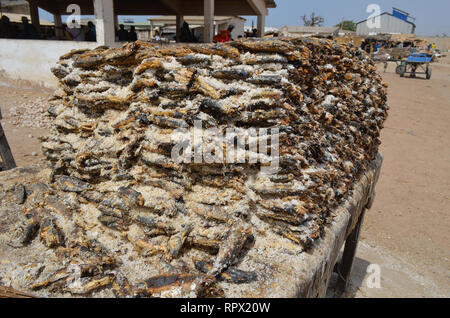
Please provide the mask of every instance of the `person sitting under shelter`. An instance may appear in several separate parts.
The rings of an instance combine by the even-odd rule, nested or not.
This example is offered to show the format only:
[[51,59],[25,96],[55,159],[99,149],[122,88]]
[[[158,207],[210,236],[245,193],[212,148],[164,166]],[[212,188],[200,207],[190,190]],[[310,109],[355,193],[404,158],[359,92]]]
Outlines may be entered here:
[[27,39],[38,39],[39,37],[39,33],[36,29],[35,26],[29,23],[29,19],[26,17],[24,16],[20,19],[22,20],[23,28],[23,29],[20,35],[20,38]]
[[88,29],[86,33],[85,34],[85,40],[87,41],[96,42],[96,29],[94,24],[90,21],[89,20],[88,25],[87,23]]
[[70,34],[70,38],[75,41],[84,41],[85,39],[85,35],[81,26],[74,20],[73,19],[71,24],[72,26],[67,28],[67,32]]
[[130,30],[128,33],[128,41],[132,42],[137,41],[137,33],[135,31],[135,26],[132,26],[131,25]]
[[125,29],[123,24],[120,24],[119,29],[117,32],[118,41],[124,41],[122,42],[128,41],[128,33]]
[[228,30],[221,30],[219,34],[214,36],[214,41],[217,43],[222,43],[226,42],[233,41],[232,34],[231,34],[234,28],[234,25],[228,25],[230,26],[226,29]]
[[186,43],[191,43],[196,42],[196,38],[193,36],[192,32],[189,27],[189,24],[186,22],[184,22],[181,30],[180,41]]
[[15,27],[10,21],[10,20],[7,16],[3,15],[1,18],[0,23],[0,38],[16,38],[17,36],[17,31]]

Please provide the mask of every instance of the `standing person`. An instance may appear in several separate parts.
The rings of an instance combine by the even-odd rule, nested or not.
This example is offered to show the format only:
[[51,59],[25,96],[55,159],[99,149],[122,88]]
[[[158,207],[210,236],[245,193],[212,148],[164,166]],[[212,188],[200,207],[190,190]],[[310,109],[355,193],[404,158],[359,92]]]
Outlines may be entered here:
[[154,32],[154,37],[155,41],[160,42],[161,40],[161,38],[160,33],[158,29],[157,28]]
[[31,24],[29,23],[29,19],[26,17],[24,16],[21,18],[23,26],[23,30],[21,33],[20,37],[24,39],[37,39],[39,38],[39,34],[35,27]]
[[120,24],[119,29],[117,32],[117,36],[119,41],[124,41],[122,42],[128,41],[128,33],[125,29],[123,24]]
[[195,42],[195,39],[192,33],[188,23],[185,21],[183,24],[181,31],[180,40],[181,42],[186,43],[191,43]]
[[64,39],[67,40],[73,40],[73,36],[72,35],[68,30],[68,26],[65,24],[62,25],[62,26],[64,34]]
[[84,41],[85,39],[85,35],[81,26],[82,25],[78,25],[78,28],[75,20],[72,20],[72,23],[73,27],[69,28],[67,28],[67,30],[72,36],[72,40],[77,41]]
[[130,31],[128,33],[128,40],[132,42],[137,41],[137,33],[135,31],[135,26],[131,26],[130,29]]
[[11,23],[9,18],[7,16],[3,15],[1,18],[0,23],[0,38],[14,38],[15,36],[14,27]]
[[85,40],[87,41],[96,42],[96,29],[94,24],[90,21],[89,20],[87,27],[88,25],[88,29],[86,33],[85,34]]
[[235,27],[235,26],[231,24],[232,25],[229,25],[227,29],[228,33],[228,41],[234,41],[233,36],[232,38],[232,33]]

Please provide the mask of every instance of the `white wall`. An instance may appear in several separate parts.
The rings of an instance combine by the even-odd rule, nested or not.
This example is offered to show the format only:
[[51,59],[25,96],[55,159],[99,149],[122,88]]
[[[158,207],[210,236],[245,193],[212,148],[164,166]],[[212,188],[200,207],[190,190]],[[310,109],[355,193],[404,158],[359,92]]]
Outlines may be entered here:
[[53,88],[57,87],[57,80],[50,70],[62,55],[74,49],[94,48],[99,45],[94,42],[60,41],[40,40],[28,40],[6,39],[0,39],[0,76],[4,76],[14,80],[28,81],[35,85],[42,86],[48,88]]
[[245,20],[234,17],[232,17],[230,24],[234,24],[235,27],[232,32],[232,38],[235,40],[237,40],[239,36],[244,36],[244,32]]

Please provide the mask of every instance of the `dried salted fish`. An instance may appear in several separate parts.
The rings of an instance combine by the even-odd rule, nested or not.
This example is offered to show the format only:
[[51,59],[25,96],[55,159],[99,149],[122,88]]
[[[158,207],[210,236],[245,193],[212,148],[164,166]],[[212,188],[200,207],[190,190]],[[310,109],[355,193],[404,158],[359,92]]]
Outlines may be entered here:
[[96,290],[103,288],[109,285],[113,282],[114,278],[114,274],[109,274],[97,279],[81,279],[71,283],[67,288],[71,293],[76,294],[87,294],[91,293]]
[[20,239],[20,243],[24,245],[26,245],[30,243],[37,235],[40,227],[40,222],[37,221],[33,219],[29,219],[23,229],[23,233]]
[[211,287],[208,281],[211,280],[211,276],[200,274],[166,274],[150,278],[138,284],[134,293],[138,296],[167,297],[188,297],[194,295],[203,295],[210,292],[205,291],[205,289],[210,289]]
[[13,195],[17,204],[22,204],[25,202],[26,198],[26,190],[23,184],[16,184],[14,188]]
[[81,192],[86,190],[90,190],[93,188],[92,187],[89,183],[85,182],[73,177],[63,176],[56,176],[55,178],[57,183],[59,187],[62,191],[75,192]]
[[[294,247],[298,253],[308,249],[325,233],[324,229],[332,220],[332,212],[349,197],[353,186],[377,155],[380,135],[388,110],[385,86],[368,54],[350,44],[339,45],[329,40],[301,38],[273,38],[255,40],[245,39],[224,44],[176,46],[160,46],[138,41],[115,48],[100,47],[93,50],[72,51],[62,57],[52,70],[61,86],[51,99],[48,112],[54,120],[52,134],[41,139],[43,152],[50,169],[44,180],[15,180],[3,198],[19,208],[15,230],[5,247],[21,248],[29,244],[37,244],[40,252],[49,250],[41,258],[46,274],[33,276],[23,285],[24,291],[31,288],[44,295],[81,295],[104,296],[201,297],[224,296],[221,286],[255,282],[262,277],[254,258],[262,253],[251,243],[266,237]],[[172,154],[180,146],[181,161]],[[63,265],[58,271],[52,255]]]
[[208,272],[209,275],[215,276],[221,273],[231,265],[235,263],[240,253],[244,247],[248,240],[254,239],[249,229],[244,229],[243,227],[239,227],[232,230],[227,240],[226,245],[222,246],[212,267]]
[[174,258],[177,257],[187,237],[190,233],[192,230],[192,226],[190,225],[184,225],[180,231],[180,232],[170,238],[168,243],[170,256]]
[[72,274],[66,267],[60,269],[56,271],[52,274],[46,279],[40,282],[34,283],[31,288],[34,290],[38,290],[42,288],[44,288],[54,283],[67,280]]
[[[220,273],[219,278],[228,282],[233,283],[248,283],[256,280],[257,276],[255,272],[252,272],[240,270],[233,267],[228,267],[224,272]],[[200,271],[204,273],[208,273],[213,269],[213,265],[209,263],[202,260],[194,260],[194,264],[196,268]]]
[[43,242],[47,247],[52,248],[59,246],[63,246],[65,242],[65,238],[64,234],[59,226],[57,225],[55,220],[51,218],[45,218],[42,222],[40,228],[40,237]]
[[113,291],[116,297],[120,297],[122,298],[126,297],[130,297],[133,295],[133,291],[131,285],[130,285],[128,280],[124,274],[119,270],[120,271],[117,271],[114,279],[112,283]]

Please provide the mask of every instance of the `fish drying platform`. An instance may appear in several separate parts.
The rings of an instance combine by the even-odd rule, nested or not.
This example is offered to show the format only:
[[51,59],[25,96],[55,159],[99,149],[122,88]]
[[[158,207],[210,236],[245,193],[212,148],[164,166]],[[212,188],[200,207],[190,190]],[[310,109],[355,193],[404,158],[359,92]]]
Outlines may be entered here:
[[[379,134],[387,115],[386,88],[369,57],[356,46],[315,39],[286,38],[273,40],[244,40],[218,45],[159,47],[140,42],[129,43],[118,49],[102,47],[92,50],[74,51],[62,56],[53,72],[61,84],[50,101],[49,113],[55,120],[52,134],[41,139],[45,160],[41,165],[0,172],[0,284],[27,294],[44,297],[324,297],[333,268],[339,273],[338,289],[344,290],[348,282],[364,211],[371,206],[382,159],[378,152]],[[232,129],[239,135],[250,129],[279,129],[279,169],[273,174],[262,173],[262,163],[247,161],[238,163],[178,162],[171,157],[171,149],[196,133],[194,123],[200,119],[206,128]],[[207,145],[228,142],[207,134]],[[335,266],[343,242],[345,247],[341,263]],[[244,147],[248,155],[260,156]],[[266,133],[255,139],[268,139]]]

